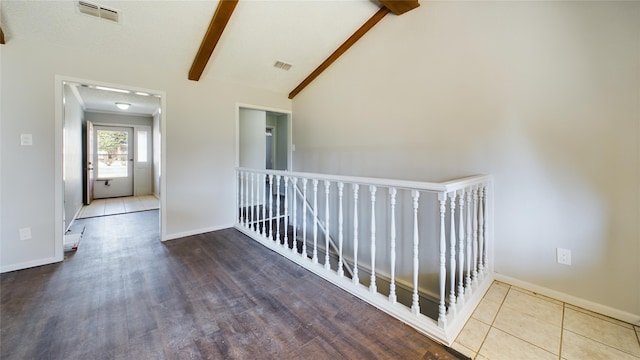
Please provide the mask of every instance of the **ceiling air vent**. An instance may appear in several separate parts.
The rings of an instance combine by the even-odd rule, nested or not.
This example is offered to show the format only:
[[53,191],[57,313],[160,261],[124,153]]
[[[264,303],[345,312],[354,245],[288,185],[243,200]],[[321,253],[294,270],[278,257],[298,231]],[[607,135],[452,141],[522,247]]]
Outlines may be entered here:
[[275,62],[274,67],[287,71],[292,67],[292,65],[284,62],[282,61],[276,61],[276,64]]
[[115,22],[119,22],[120,19],[118,11],[112,9],[106,8],[100,5],[95,4],[83,1],[79,1],[78,4],[79,11],[84,14],[85,14],[101,18],[107,20]]

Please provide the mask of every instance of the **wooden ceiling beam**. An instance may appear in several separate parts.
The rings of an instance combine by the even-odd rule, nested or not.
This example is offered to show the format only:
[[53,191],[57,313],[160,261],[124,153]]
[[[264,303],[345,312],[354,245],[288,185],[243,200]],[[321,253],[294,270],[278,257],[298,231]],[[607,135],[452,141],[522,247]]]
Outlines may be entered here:
[[224,30],[237,4],[238,0],[219,0],[218,6],[215,12],[192,65],[188,76],[189,80],[198,81],[200,78]]
[[387,7],[382,7],[350,37],[308,76],[289,94],[288,98],[292,99],[299,93],[334,62],[343,54],[365,34],[372,28],[386,15],[391,11]]
[[387,8],[396,15],[401,15],[420,6],[418,0],[379,0],[382,5]]
[[289,94],[288,98],[292,99],[306,87],[363,36],[390,12],[399,15],[416,8],[420,5],[418,0],[379,0],[384,6],[379,10],[349,38],[337,49],[319,66],[293,90]]

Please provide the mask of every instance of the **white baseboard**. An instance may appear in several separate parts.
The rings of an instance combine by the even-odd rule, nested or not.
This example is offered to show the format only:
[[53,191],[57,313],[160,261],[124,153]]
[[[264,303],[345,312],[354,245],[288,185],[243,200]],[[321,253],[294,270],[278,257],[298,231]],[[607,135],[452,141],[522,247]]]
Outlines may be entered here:
[[69,224],[69,225],[65,230],[65,234],[72,226],[74,222],[77,218],[78,216],[81,212],[84,206],[85,205],[81,205],[80,207],[74,215],[72,219]]
[[0,273],[2,273],[19,270],[25,269],[33,267],[45,265],[63,261],[63,258],[49,257],[51,258],[47,258],[41,259],[15,264],[0,267]]
[[561,292],[504,275],[495,272],[495,280],[496,280],[534,292],[548,297],[562,301],[566,303],[616,319],[632,324],[636,326],[640,326],[640,315],[631,313],[594,302]]
[[168,234],[162,241],[168,241],[177,239],[210,232],[217,231],[234,227],[234,224],[229,224],[227,225],[223,225],[206,228],[171,234]]

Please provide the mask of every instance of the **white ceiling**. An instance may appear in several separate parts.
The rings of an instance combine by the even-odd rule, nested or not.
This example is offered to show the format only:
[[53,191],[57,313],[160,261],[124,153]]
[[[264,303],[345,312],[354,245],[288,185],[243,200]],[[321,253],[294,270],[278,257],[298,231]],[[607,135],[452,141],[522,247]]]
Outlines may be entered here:
[[[112,112],[137,115],[153,115],[159,111],[160,107],[160,98],[154,94],[142,95],[134,93],[122,93],[109,90],[98,89],[77,84],[69,84],[76,88],[81,100],[83,107],[87,110],[105,112]],[[116,102],[130,104],[129,108],[125,110],[117,109]]]
[[[228,81],[288,94],[345,40],[379,9],[379,5],[371,0],[240,0],[200,80],[202,82],[213,79]],[[7,41],[6,46],[11,46],[12,39],[25,38],[37,38],[62,47],[80,47],[86,51],[125,53],[133,62],[138,61],[143,72],[145,62],[152,62],[155,71],[171,72],[186,79],[196,53],[217,6],[218,1],[136,1],[84,0],[120,11],[121,22],[117,23],[83,14],[78,11],[76,1],[0,0],[1,22]],[[81,93],[87,106],[94,103],[100,96],[86,88]],[[288,72],[273,66],[277,59],[294,65]]]

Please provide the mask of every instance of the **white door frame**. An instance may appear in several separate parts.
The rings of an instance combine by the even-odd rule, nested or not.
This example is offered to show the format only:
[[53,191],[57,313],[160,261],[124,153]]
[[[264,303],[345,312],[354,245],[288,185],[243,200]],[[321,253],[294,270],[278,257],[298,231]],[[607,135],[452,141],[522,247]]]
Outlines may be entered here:
[[240,161],[240,113],[240,108],[265,111],[287,115],[288,128],[287,151],[287,171],[293,171],[292,164],[293,141],[292,140],[292,112],[293,111],[260,106],[241,103],[236,103],[236,138],[235,163],[235,167],[239,167]]
[[[166,136],[166,120],[163,115],[166,114],[166,92],[157,90],[104,82],[93,80],[75,78],[61,75],[55,75],[54,85],[55,105],[54,132],[54,249],[54,256],[57,261],[62,261],[64,257],[63,245],[65,228],[64,223],[64,193],[63,170],[64,163],[63,150],[63,126],[64,120],[63,88],[65,83],[75,83],[116,88],[155,94],[160,95],[160,107],[161,111],[160,132],[163,136]],[[166,177],[163,173],[160,179],[160,241],[166,240]],[[166,141],[162,140],[160,152],[161,160],[161,168],[164,174],[166,167]]]
[[[135,196],[135,180],[136,176],[134,163],[135,151],[137,145],[135,137],[135,129],[133,125],[122,126],[118,125],[103,125],[93,122],[95,142],[94,140],[94,159],[90,160],[94,163],[94,170],[99,176],[100,170],[100,166],[98,161],[99,155],[98,147],[99,145],[99,138],[96,134],[100,131],[113,131],[126,132],[129,134],[128,143],[126,163],[127,167],[127,175],[125,179],[116,177],[112,179],[101,178],[95,175],[94,184],[94,198],[106,199],[110,197]],[[111,181],[113,187],[106,190],[100,187],[95,186],[95,181],[102,182]],[[95,190],[99,188],[99,192],[101,196],[96,196]],[[116,192],[111,194],[106,196],[105,192]],[[110,186],[105,183],[105,187]]]

